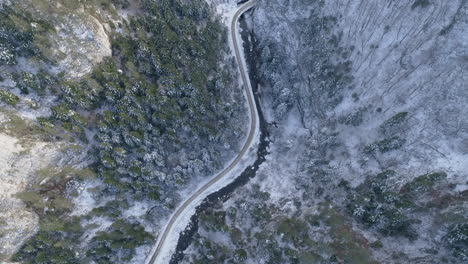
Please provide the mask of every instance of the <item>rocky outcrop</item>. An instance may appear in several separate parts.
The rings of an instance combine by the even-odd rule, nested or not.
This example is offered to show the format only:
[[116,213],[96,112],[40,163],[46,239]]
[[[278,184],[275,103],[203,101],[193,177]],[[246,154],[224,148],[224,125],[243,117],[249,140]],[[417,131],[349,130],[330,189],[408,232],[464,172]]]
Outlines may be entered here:
[[19,248],[23,242],[31,236],[37,228],[38,222],[38,217],[32,212],[26,209],[25,204],[14,195],[20,192],[24,191],[36,170],[49,166],[52,162],[58,158],[59,152],[56,146],[43,142],[35,142],[26,147],[21,146],[18,138],[0,133],[0,144],[3,148],[0,152],[0,242],[0,261],[4,261]]
[[102,23],[94,17],[83,12],[79,12],[55,18],[59,21],[55,27],[57,35],[51,36],[53,56],[59,58],[59,62],[56,71],[62,71],[70,78],[78,78],[92,71],[93,67],[103,60],[104,57],[112,55],[111,47],[111,43]]

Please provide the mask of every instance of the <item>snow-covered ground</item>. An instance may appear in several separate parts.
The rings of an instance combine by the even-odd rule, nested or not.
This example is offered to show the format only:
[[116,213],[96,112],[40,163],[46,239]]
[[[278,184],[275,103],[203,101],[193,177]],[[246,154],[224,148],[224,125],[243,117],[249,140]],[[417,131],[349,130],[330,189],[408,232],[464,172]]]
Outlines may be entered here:
[[[185,230],[190,221],[191,216],[195,214],[195,209],[203,200],[209,194],[217,191],[230,183],[243,172],[245,168],[252,165],[256,158],[256,147],[258,143],[253,143],[249,152],[244,157],[240,163],[224,177],[219,181],[211,186],[195,199],[190,204],[177,219],[173,226],[169,235],[166,239],[158,257],[154,263],[168,263],[174,253],[179,238],[179,234]],[[197,187],[186,191],[186,197],[190,196],[193,192],[193,190],[197,190],[206,184],[209,179],[206,182],[200,183]],[[169,220],[165,219],[161,222],[161,226],[164,226],[161,231],[166,229],[166,225],[162,224],[165,223]],[[151,253],[156,249],[152,248]]]
[[[263,86],[259,90],[266,119],[278,125],[270,127],[271,142],[269,155],[249,185],[239,189],[236,195],[214,211],[228,214],[231,209],[235,211],[233,218],[239,222],[226,224],[241,230],[242,242],[218,254],[208,247],[194,243],[188,249],[187,263],[211,254],[213,258],[226,259],[236,250],[243,250],[248,256],[246,263],[266,263],[269,257],[274,257],[284,250],[281,235],[273,234],[276,245],[257,241],[257,234],[266,235],[256,228],[255,223],[271,233],[275,233],[282,218],[309,221],[303,217],[310,212],[315,217],[325,213],[319,207],[325,204],[352,225],[338,237],[332,237],[326,221],[314,222],[321,227],[311,225],[307,237],[323,246],[331,243],[345,247],[346,236],[352,234],[354,242],[364,241],[362,247],[374,260],[384,263],[434,263],[451,255],[443,238],[456,221],[455,215],[466,220],[467,199],[461,193],[467,189],[468,155],[467,91],[468,63],[467,19],[468,7],[466,1],[412,1],[408,0],[387,2],[360,0],[338,1],[260,0],[249,24],[257,37],[259,58],[258,74]],[[411,224],[420,237],[414,242],[400,235],[383,234],[350,215],[346,208],[358,187],[367,188],[365,181],[386,170],[396,171],[387,187],[398,193],[404,185],[427,173],[443,171],[447,174],[446,186],[435,189],[428,200],[437,204],[439,199],[455,205],[439,208],[428,207],[424,213],[403,209],[399,210],[415,223]],[[395,135],[404,140],[401,146],[368,154],[364,150],[368,145],[384,142]],[[397,128],[389,132],[382,129],[383,123],[400,113],[406,113],[408,117]],[[219,235],[202,229],[198,234],[199,242],[219,240]],[[252,186],[260,186],[260,190],[270,194],[265,201],[255,196]],[[307,252],[322,251],[325,263],[329,254],[319,246]],[[292,254],[297,257],[304,254],[304,243]],[[378,248],[368,247],[374,240],[383,244]],[[264,218],[257,212],[269,207]],[[369,263],[348,261],[344,263]],[[383,208],[389,204],[379,203]]]
[[[38,223],[38,218],[36,214],[27,210],[25,205],[15,195],[20,192],[25,191],[27,185],[34,176],[35,171],[47,167],[59,158],[59,146],[48,144],[44,142],[33,142],[25,146],[21,146],[21,139],[0,132],[0,145],[2,149],[0,152],[0,226],[1,230],[0,243],[0,263],[2,256],[8,256],[15,252],[22,243],[33,234],[37,227]],[[0,127],[6,126],[4,122],[9,118],[0,113]]]
[[[192,201],[190,203],[177,218],[171,228],[168,236],[165,240],[154,262],[146,262],[149,263],[168,263],[175,250],[180,233],[184,231],[190,221],[191,216],[195,213],[195,209],[207,195],[221,189],[230,183],[244,171],[248,166],[252,166],[257,157],[256,153],[260,135],[258,120],[259,120],[257,112],[255,108],[256,119],[255,130],[253,131],[254,135],[247,152],[243,155],[241,161],[218,181],[212,184]],[[219,5],[217,9],[218,14],[223,17],[223,21],[227,26],[229,30],[229,40],[231,49],[234,55],[234,46],[231,31],[231,23],[235,14],[239,9],[233,0],[229,3],[224,3]],[[193,190],[198,190],[207,184],[215,177],[225,170],[224,168],[221,172],[217,173],[212,177],[192,188],[187,189],[181,193],[182,197],[191,197]],[[242,60],[244,64],[244,69],[247,69],[241,42],[241,37],[237,31],[237,39],[242,55]],[[249,96],[253,99],[253,94],[249,80],[248,87],[249,95],[244,93],[246,97]],[[149,255],[151,258],[160,242],[158,238],[157,244],[153,248]],[[237,156],[226,164],[231,165],[237,158]],[[242,82],[239,78],[239,86],[242,87]],[[167,226],[165,224],[162,230],[166,230]],[[248,108],[253,107],[248,105]],[[185,201],[180,204],[184,204]]]

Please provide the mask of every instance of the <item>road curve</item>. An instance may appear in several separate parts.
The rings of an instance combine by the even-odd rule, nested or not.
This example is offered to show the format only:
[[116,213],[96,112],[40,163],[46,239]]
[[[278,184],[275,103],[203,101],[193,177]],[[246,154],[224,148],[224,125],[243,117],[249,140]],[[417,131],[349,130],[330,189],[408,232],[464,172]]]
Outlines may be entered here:
[[240,72],[247,99],[250,112],[250,126],[247,140],[239,153],[233,161],[217,175],[214,177],[207,183],[201,187],[179,206],[175,212],[171,217],[164,230],[159,237],[153,249],[151,254],[147,259],[146,263],[151,264],[162,264],[161,261],[157,261],[163,247],[177,220],[186,209],[194,202],[210,187],[222,179],[238,165],[241,160],[250,148],[258,128],[258,115],[248,74],[246,70],[246,64],[243,58],[239,47],[239,43],[237,27],[239,17],[245,12],[252,8],[255,4],[256,0],[250,0],[242,5],[234,15],[232,21],[230,30],[231,34],[231,39],[235,52],[237,62]]

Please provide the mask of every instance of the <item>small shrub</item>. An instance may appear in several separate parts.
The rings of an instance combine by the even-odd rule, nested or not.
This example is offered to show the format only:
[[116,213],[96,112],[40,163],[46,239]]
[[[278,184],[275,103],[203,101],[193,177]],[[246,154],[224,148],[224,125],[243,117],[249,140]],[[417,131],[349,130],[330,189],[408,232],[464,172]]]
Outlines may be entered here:
[[364,147],[364,153],[369,154],[376,153],[374,152],[378,151],[381,153],[385,153],[394,150],[396,150],[402,147],[406,141],[406,140],[401,138],[397,136],[393,136],[380,141],[377,141],[371,144]]
[[19,97],[10,92],[4,90],[0,90],[0,101],[1,101],[7,104],[12,106],[16,106],[20,99]]
[[377,241],[371,243],[370,246],[372,248],[376,249],[383,248],[383,243],[381,241],[377,240]]
[[412,10],[419,7],[422,8],[424,8],[430,5],[430,1],[428,0],[416,0],[411,7]]
[[434,185],[438,182],[444,179],[446,179],[447,175],[445,172],[433,172],[416,177],[414,180],[406,184],[402,187],[401,191],[405,193],[410,193],[413,195],[420,194],[427,191],[431,190]]
[[150,243],[154,238],[150,233],[146,232],[140,224],[130,222],[123,220],[116,220],[107,231],[103,231],[97,232],[96,236],[92,239],[90,247],[86,254],[90,258],[97,263],[128,263],[135,253],[135,248],[136,248],[142,245]]
[[246,251],[244,249],[240,248],[241,249],[237,249],[234,254],[234,258],[236,261],[243,262],[247,260],[247,256],[248,256]]
[[397,133],[400,129],[401,131],[401,127],[405,120],[407,120],[408,112],[400,112],[395,115],[384,122],[379,128],[380,132],[385,135],[391,135]]
[[303,221],[295,218],[287,218],[280,222],[277,229],[279,234],[283,234],[283,238],[288,241],[293,241],[294,243],[298,243],[306,238],[309,227],[306,222]]
[[404,214],[405,210],[412,207],[412,202],[405,196],[393,191],[386,183],[386,179],[396,173],[393,171],[385,171],[378,174],[374,177],[370,177],[361,185],[356,188],[357,193],[352,196],[347,206],[349,212],[354,218],[369,228],[375,228],[384,235],[391,236],[403,236],[413,240],[418,237],[412,226],[413,221]]
[[464,261],[468,261],[468,223],[461,223],[463,224],[458,224],[451,227],[450,231],[448,233],[444,238],[448,246],[452,253],[452,255]]

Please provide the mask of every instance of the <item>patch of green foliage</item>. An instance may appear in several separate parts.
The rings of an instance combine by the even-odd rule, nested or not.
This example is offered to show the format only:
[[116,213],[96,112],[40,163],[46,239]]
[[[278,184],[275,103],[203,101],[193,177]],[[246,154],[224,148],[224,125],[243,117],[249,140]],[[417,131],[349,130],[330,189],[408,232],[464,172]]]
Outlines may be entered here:
[[87,216],[85,217],[90,219],[97,216],[98,217],[108,217],[112,219],[119,218],[122,214],[121,210],[124,209],[128,209],[128,202],[125,200],[114,200],[109,202],[108,202],[103,206],[97,207],[92,209],[91,212],[86,215]]
[[248,256],[247,253],[244,249],[240,248],[240,249],[235,250],[234,255],[234,260],[238,261],[239,262],[244,262],[246,261]]
[[95,175],[93,171],[89,169],[76,169],[68,166],[63,168],[48,167],[36,171],[35,182],[29,187],[27,191],[19,193],[17,196],[25,202],[28,207],[35,211],[38,215],[42,216],[47,215],[51,210],[55,214],[64,214],[70,211],[72,207],[71,201],[70,201],[63,195],[67,187],[67,185],[72,179],[79,180],[91,179],[95,177]]
[[0,101],[12,106],[16,106],[20,99],[19,97],[12,93],[8,91],[4,90],[0,90]]
[[449,248],[454,256],[464,261],[468,261],[468,222],[452,225],[448,233],[444,238]]
[[35,74],[29,72],[13,73],[13,79],[17,84],[17,88],[24,94],[28,94],[32,91],[39,95],[45,95],[47,91],[51,92],[55,92],[56,87],[59,83],[59,78],[55,76],[49,74],[42,70]]
[[141,225],[129,222],[125,220],[116,220],[107,231],[99,231],[96,236],[92,238],[90,249],[86,252],[86,256],[95,263],[101,264],[108,263],[127,263],[133,256],[137,247],[151,242],[154,238],[152,235],[145,231]]
[[377,249],[382,248],[383,248],[383,243],[380,241],[378,240],[370,244],[370,247],[373,248]]
[[[272,217],[266,221],[254,222],[253,229],[245,230],[243,233],[234,226],[244,222],[247,215],[252,216],[251,211],[254,205],[251,201],[240,201],[244,212],[236,214],[232,208],[229,212],[217,211],[213,213],[201,213],[200,218],[200,225],[213,232],[229,233],[231,240],[235,247],[226,251],[209,236],[197,234],[194,240],[194,245],[198,252],[191,256],[200,262],[189,262],[193,263],[243,263],[244,258],[250,256],[257,260],[260,255],[268,263],[274,264],[289,263],[299,264],[316,263],[329,263],[329,255],[334,259],[339,259],[346,263],[372,264],[376,263],[367,247],[367,242],[364,238],[354,231],[348,218],[337,210],[327,205],[320,206],[320,214],[306,217],[306,221],[299,215],[286,217],[277,215],[272,208],[269,213]],[[317,241],[310,235],[316,232],[317,226],[325,227],[330,238],[325,241]],[[216,225],[224,226],[216,229],[210,227]],[[266,204],[265,209],[273,205]],[[251,190],[256,194],[256,187]],[[321,222],[318,224],[311,224],[311,222]]]
[[369,264],[376,264],[377,262],[373,259],[372,254],[367,247],[367,241],[359,234],[353,231],[352,225],[349,223],[349,219],[335,209],[329,207],[325,203],[321,210],[320,216],[325,225],[329,227],[329,233],[333,241],[328,246],[330,247],[332,255],[330,259],[332,263],[339,259],[344,261],[342,263]]
[[417,234],[412,226],[413,221],[406,216],[405,211],[413,206],[413,202],[407,197],[393,190],[386,184],[386,180],[396,173],[393,171],[385,171],[373,177],[369,177],[365,182],[356,189],[356,193],[351,196],[347,207],[350,214],[366,226],[375,228],[384,235],[395,236],[403,236],[413,240],[417,238]]
[[447,174],[444,172],[433,172],[416,177],[414,180],[404,185],[402,189],[402,192],[407,193],[410,195],[415,196],[425,192],[427,192],[433,189],[434,185],[442,180],[447,178]]
[[[231,83],[233,78],[227,69],[219,67],[219,61],[224,57],[227,35],[220,23],[209,16],[209,8],[205,1],[162,0],[158,1],[142,0],[141,14],[122,26],[120,31],[111,33],[113,56],[106,58],[93,69],[92,73],[79,80],[66,80],[41,73],[37,74],[21,73],[14,76],[22,93],[34,92],[41,95],[50,91],[58,96],[58,103],[51,107],[51,118],[42,118],[38,121],[43,129],[57,129],[70,133],[85,142],[93,135],[94,148],[90,154],[95,155],[97,161],[91,168],[106,184],[105,193],[121,197],[128,196],[137,200],[160,200],[160,187],[166,183],[160,181],[154,173],[160,171],[168,171],[173,161],[159,152],[176,153],[185,149],[189,143],[195,149],[203,149],[207,142],[219,138],[221,130],[226,128],[226,120],[231,108],[226,108],[222,97],[223,89]],[[80,263],[93,261],[97,263],[126,263],[134,256],[135,248],[154,239],[139,224],[122,220],[122,213],[129,203],[113,201],[94,209],[87,215],[77,220],[68,216],[72,204],[63,197],[67,181],[75,176],[69,177],[46,180],[44,187],[34,186],[19,196],[44,219],[63,219],[56,225],[63,226],[76,221],[80,225],[82,220],[103,217],[115,222],[107,230],[98,232],[96,237],[92,238],[85,255],[76,245],[84,231],[57,228],[56,232],[45,224],[41,226],[38,235],[32,237],[14,258],[27,263],[41,263],[43,254],[57,259],[56,263]],[[110,1],[116,8],[127,8],[128,2],[124,0],[104,1],[102,7],[110,7]],[[65,1],[67,9],[74,7],[73,1]],[[181,184],[186,180],[180,175],[175,184]],[[85,3],[79,0],[75,6]],[[239,252],[239,258],[243,259],[243,253]],[[49,239],[44,242],[44,235]]]
[[79,263],[78,259],[75,254],[77,245],[76,242],[82,235],[84,231],[81,226],[79,217],[73,217],[67,216],[73,206],[70,200],[64,196],[65,189],[68,183],[72,178],[79,179],[88,179],[94,177],[94,173],[88,169],[78,170],[70,167],[66,167],[62,169],[54,168],[45,168],[36,172],[36,176],[37,182],[30,186],[27,191],[19,193],[17,197],[21,199],[28,207],[40,216],[40,227],[39,232],[32,237],[24,244],[13,258],[14,261],[21,261],[25,263]]
[[60,133],[53,125],[48,123],[42,119],[39,119],[37,123],[25,119],[13,113],[13,112],[2,109],[0,109],[1,112],[7,117],[7,121],[3,123],[2,127],[0,128],[0,132],[13,136],[19,139],[20,143],[23,147],[27,147],[30,143],[39,140],[49,142],[67,136]]
[[379,128],[380,132],[381,132],[385,135],[392,135],[401,132],[401,125],[406,121],[408,116],[408,112],[399,112],[392,117],[385,121]]
[[381,153],[385,153],[390,151],[399,149],[405,144],[406,140],[407,139],[401,138],[398,136],[392,136],[379,141],[377,141],[364,147],[364,153],[369,154],[375,153],[377,151]]
[[34,19],[31,14],[25,11],[21,11],[9,5],[3,5],[3,7],[0,11],[0,66],[5,65],[16,65],[18,57],[24,57],[41,56],[40,47],[47,45],[47,41],[40,35],[54,29],[46,22]]
[[57,264],[69,264],[80,263],[75,253],[76,241],[82,236],[83,231],[77,217],[62,219],[59,214],[52,213],[47,215],[47,217],[41,218],[40,225],[40,231],[37,233],[23,245],[17,253],[12,259],[12,261],[25,263],[26,264],[40,264],[44,263]]
[[[72,203],[64,195],[68,182],[79,179],[83,180],[95,177],[94,172],[88,169],[78,170],[68,167],[63,169],[47,168],[37,171],[37,183],[29,187],[27,191],[18,194],[18,198],[22,199],[26,205],[40,216],[40,231],[25,243],[13,258],[14,261],[21,261],[25,263],[81,263],[88,261],[76,254],[81,250],[76,242],[81,238],[85,231],[82,225],[83,218],[88,220],[96,216],[114,219],[121,216],[120,210],[129,206],[124,200],[107,202],[104,206],[93,209],[91,213],[82,217],[72,216],[68,214],[72,208]],[[92,241],[92,249],[88,250],[86,256],[98,263],[112,263],[128,261],[134,254],[135,247],[151,242],[153,238],[139,223],[130,223],[123,220],[118,220],[106,231],[98,232]]]
[[[97,167],[105,182],[124,192],[147,193],[144,182],[154,178],[151,174],[158,170],[167,170],[167,166],[155,164],[148,160],[148,154],[154,152],[155,145],[165,142],[171,145],[171,152],[175,153],[190,144],[194,146],[219,135],[220,129],[226,128],[224,105],[219,97],[222,87],[230,81],[230,74],[218,68],[218,62],[222,57],[226,39],[226,33],[218,22],[208,17],[209,11],[207,4],[203,1],[199,0],[188,3],[178,0],[165,0],[161,1],[142,1],[143,16],[131,17],[128,30],[131,35],[115,33],[112,40],[114,56],[106,59],[96,67],[90,76],[79,81],[67,82],[62,85],[61,104],[52,108],[53,118],[61,126],[84,139],[86,130],[96,130],[96,152],[99,158]],[[88,115],[102,108],[107,109],[93,117],[90,123],[81,114]],[[153,199],[159,199],[157,193],[152,192]],[[180,179],[176,182],[182,183],[186,179]],[[148,181],[146,185],[156,185]]]
[[278,233],[283,235],[283,238],[288,241],[292,241],[295,243],[300,243],[298,242],[303,241],[308,237],[307,233],[309,229],[307,224],[304,222],[298,219],[292,218],[287,218],[283,220],[278,224],[277,231]]
[[[368,177],[364,183],[354,189],[354,194],[350,195],[349,203],[347,205],[348,212],[357,220],[367,227],[376,229],[384,235],[393,236],[404,236],[411,240],[417,239],[417,235],[413,227],[418,221],[409,217],[412,213],[420,212],[430,205],[426,203],[432,199],[431,195],[444,180],[448,175],[444,172],[434,172],[422,175],[415,178],[398,189],[388,183],[390,178],[394,177],[396,171],[387,170],[376,175]],[[439,198],[435,199],[444,199],[443,197]]]

